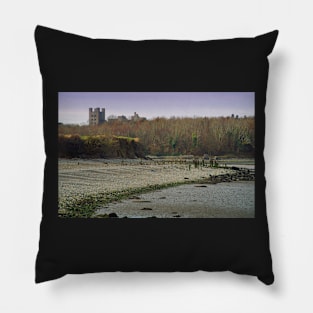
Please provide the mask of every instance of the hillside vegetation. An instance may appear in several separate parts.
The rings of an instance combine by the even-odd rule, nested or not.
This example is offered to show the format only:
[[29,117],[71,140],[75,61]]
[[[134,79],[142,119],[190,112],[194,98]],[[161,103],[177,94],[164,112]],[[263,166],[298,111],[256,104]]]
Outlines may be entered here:
[[205,154],[214,155],[220,155],[253,156],[255,147],[255,122],[254,117],[237,118],[231,117],[209,118],[158,118],[149,120],[134,122],[127,122],[117,121],[96,126],[59,125],[59,157],[141,157],[148,154],[161,156],[162,155],[192,155],[201,156]]
[[59,145],[58,149],[60,158],[141,158],[145,157],[143,146],[139,143],[137,138],[128,138],[113,136],[98,135],[82,136],[76,134],[74,135],[59,135]]

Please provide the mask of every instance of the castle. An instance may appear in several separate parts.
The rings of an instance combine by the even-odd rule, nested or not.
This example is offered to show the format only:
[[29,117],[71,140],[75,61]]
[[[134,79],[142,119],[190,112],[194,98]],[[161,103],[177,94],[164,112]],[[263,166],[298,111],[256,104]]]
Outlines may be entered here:
[[100,112],[100,108],[95,108],[94,110],[91,108],[89,108],[89,124],[90,126],[95,125],[99,125],[104,123],[105,121],[105,110],[103,107],[101,111]]
[[[102,108],[100,112],[100,108],[94,108],[96,109],[89,108],[89,125],[92,126],[96,125],[100,125],[106,122],[105,117],[105,108]],[[147,120],[146,119],[145,117],[141,117],[137,114],[139,113],[134,112],[134,115],[130,117],[130,120],[125,117],[124,115],[118,116],[109,116],[108,118],[108,122],[121,121],[126,121],[124,122],[130,121],[134,121],[134,122]]]

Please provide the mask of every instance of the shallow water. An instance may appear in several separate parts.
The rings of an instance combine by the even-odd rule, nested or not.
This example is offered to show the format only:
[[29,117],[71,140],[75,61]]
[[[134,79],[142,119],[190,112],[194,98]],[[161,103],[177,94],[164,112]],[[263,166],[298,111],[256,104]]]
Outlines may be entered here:
[[236,182],[213,184],[188,184],[138,195],[130,199],[124,200],[120,202],[112,203],[105,207],[97,211],[97,214],[103,214],[116,213],[119,217],[140,218],[148,217],[169,218],[253,218],[255,210],[255,186],[254,181],[249,181],[245,182]]

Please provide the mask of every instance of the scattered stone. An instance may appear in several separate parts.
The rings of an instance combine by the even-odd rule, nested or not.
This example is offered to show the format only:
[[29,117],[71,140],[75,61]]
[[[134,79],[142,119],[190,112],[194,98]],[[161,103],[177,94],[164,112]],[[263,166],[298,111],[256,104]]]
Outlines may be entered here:
[[162,197],[158,198],[160,199],[166,199],[166,197],[164,196]]
[[145,200],[133,200],[133,202],[140,203],[151,203],[151,201]]
[[185,181],[186,180],[190,179],[188,177],[184,177]]
[[208,187],[205,185],[195,185],[195,187]]
[[182,216],[179,215],[175,215],[172,217],[178,218]]
[[145,207],[140,210],[153,210],[150,208],[145,208]]
[[130,196],[129,199],[140,199],[140,197],[136,196]]

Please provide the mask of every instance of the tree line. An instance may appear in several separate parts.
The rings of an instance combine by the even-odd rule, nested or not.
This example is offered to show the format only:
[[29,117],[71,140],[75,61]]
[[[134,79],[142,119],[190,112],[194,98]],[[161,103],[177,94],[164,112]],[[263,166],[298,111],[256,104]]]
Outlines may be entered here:
[[149,120],[134,122],[130,121],[126,122],[122,121],[107,122],[101,125],[95,126],[63,125],[59,125],[59,136],[64,139],[64,135],[74,135],[86,138],[89,136],[104,136],[109,139],[120,136],[127,138],[136,138],[143,148],[145,154],[158,155],[201,155],[205,154],[214,155],[253,155],[255,147],[255,121],[254,117],[247,117],[241,118],[237,117],[197,118],[157,118]]

